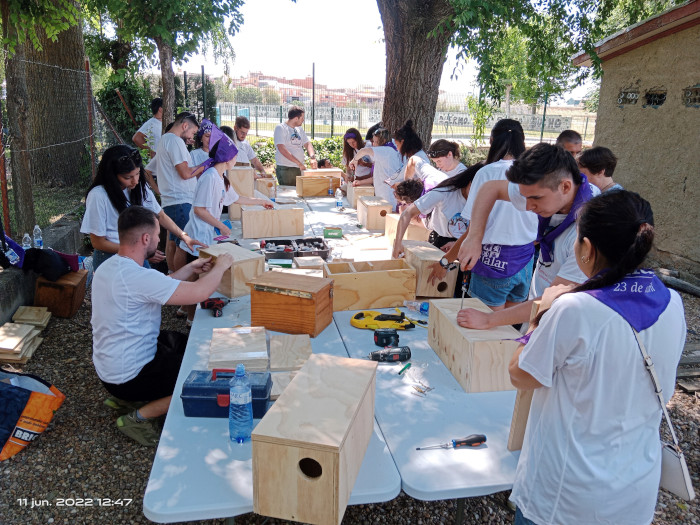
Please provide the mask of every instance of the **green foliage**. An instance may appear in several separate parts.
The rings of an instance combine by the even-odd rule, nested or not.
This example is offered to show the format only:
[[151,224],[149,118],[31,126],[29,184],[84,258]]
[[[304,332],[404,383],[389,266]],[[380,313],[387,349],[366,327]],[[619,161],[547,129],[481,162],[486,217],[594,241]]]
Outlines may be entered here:
[[59,33],[78,23],[81,15],[79,3],[70,0],[6,0],[8,11],[8,18],[3,17],[3,24],[7,30],[3,43],[7,48],[10,54],[14,53],[17,45],[28,40],[37,51],[42,49],[39,37],[43,32],[49,40],[56,41]]
[[262,89],[262,103],[266,105],[279,105],[281,101],[279,94],[271,87],[267,87]]
[[597,28],[597,38],[601,39],[627,27],[659,13],[676,5],[683,4],[686,0],[617,0],[606,18],[601,21],[599,28]]
[[485,132],[485,128],[489,118],[491,117],[495,109],[493,105],[485,101],[483,97],[479,98],[472,96],[467,96],[467,110],[474,123],[473,140],[475,144],[483,140]]
[[[311,140],[316,156],[316,160],[329,159],[334,166],[338,167],[342,165],[342,161],[343,141],[342,137],[335,137],[316,140]],[[275,149],[273,137],[255,141],[252,145],[257,154],[258,158],[263,165],[268,166],[275,164]]]
[[587,111],[594,113],[598,111],[600,90],[600,86],[599,84],[590,89],[586,94],[584,98],[584,105]]
[[258,158],[263,165],[268,166],[275,164],[275,152],[274,139],[272,138],[265,139],[259,140],[252,145],[257,154]]
[[262,92],[258,89],[254,87],[246,87],[240,86],[235,88],[233,95],[234,97],[234,102],[241,104],[261,104],[263,99]]
[[[188,75],[187,84],[187,102],[185,104],[183,80],[177,75],[174,80],[175,84],[175,104],[176,108],[184,108],[188,111],[195,113],[197,118],[201,120],[204,116],[204,103],[202,89],[202,81],[201,76],[194,76]],[[214,121],[217,103],[217,96],[214,83],[207,78],[206,87],[206,115],[208,119]]]
[[[126,142],[130,143],[133,135],[144,122],[151,118],[150,105],[152,98],[150,84],[145,78],[134,76],[121,81],[116,77],[110,78],[101,90],[95,92],[95,95],[113,126]],[[114,89],[119,90],[134,115],[137,125],[135,126]]]

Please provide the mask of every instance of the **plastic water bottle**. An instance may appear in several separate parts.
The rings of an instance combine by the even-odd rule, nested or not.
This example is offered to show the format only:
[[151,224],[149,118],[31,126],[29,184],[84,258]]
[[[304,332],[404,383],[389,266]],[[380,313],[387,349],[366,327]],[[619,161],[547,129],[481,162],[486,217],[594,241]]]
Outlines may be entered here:
[[335,192],[336,208],[337,212],[344,208],[343,203],[343,195],[342,191],[339,187]]
[[22,239],[22,247],[25,251],[31,248],[32,246],[32,239],[28,233],[25,233]]
[[331,198],[334,194],[333,189],[333,178],[331,177],[329,177],[329,183],[328,194]]
[[8,244],[7,249],[4,253],[9,262],[14,266],[18,263],[20,259],[18,255],[12,247]]
[[412,301],[408,300],[404,300],[403,305],[411,311],[418,312],[423,315],[427,316],[429,313],[429,303],[427,302]]
[[230,382],[230,395],[229,422],[230,438],[232,442],[243,443],[251,438],[253,423],[252,400],[252,395],[249,378],[246,372],[244,364],[237,364],[235,375]]
[[33,235],[33,242],[34,248],[42,249],[43,247],[43,242],[42,231],[38,224],[34,226]]

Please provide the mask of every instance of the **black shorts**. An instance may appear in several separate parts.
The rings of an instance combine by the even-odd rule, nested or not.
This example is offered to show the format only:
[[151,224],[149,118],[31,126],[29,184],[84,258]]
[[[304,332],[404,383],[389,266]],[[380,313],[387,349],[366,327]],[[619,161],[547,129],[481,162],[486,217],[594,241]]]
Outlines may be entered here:
[[173,395],[174,390],[187,342],[187,335],[173,331],[161,331],[158,337],[156,354],[152,360],[144,366],[136,377],[122,384],[112,384],[101,381],[109,393],[117,398],[127,401],[143,401],[148,402]]

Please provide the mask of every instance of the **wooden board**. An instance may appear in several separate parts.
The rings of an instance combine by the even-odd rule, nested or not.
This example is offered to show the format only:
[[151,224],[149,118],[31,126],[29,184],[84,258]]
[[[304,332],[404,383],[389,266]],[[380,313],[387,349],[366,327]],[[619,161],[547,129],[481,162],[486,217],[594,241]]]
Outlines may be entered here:
[[[412,220],[408,227],[404,236],[404,241],[408,240],[423,241],[428,241],[430,232],[422,223],[419,224]],[[390,248],[393,248],[400,215],[391,213],[385,216],[385,226],[384,233],[386,242]]]
[[294,268],[274,267],[270,267],[269,271],[286,273],[296,275],[303,275],[322,278],[324,277],[322,268],[315,269],[311,268]]
[[17,323],[6,323],[0,327],[0,352],[10,353],[8,352],[19,353],[21,350],[21,345],[25,339],[29,336],[35,328],[34,326]]
[[322,354],[313,354],[252,432],[253,489],[254,511],[262,515],[316,524],[340,524],[351,492],[373,432],[376,362],[343,358]]
[[445,255],[443,251],[426,241],[403,241],[405,261],[416,270],[416,295],[420,297],[439,297],[448,298],[453,296],[456,285],[458,271],[455,270],[447,272],[444,279],[434,285],[429,283],[428,278],[431,272],[431,266],[435,263],[439,263],[440,259]]
[[301,334],[297,335],[270,335],[270,371],[290,371],[300,369],[308,359],[312,352],[310,338],[308,334]]
[[[340,185],[341,180],[335,177],[305,176],[296,176],[296,189],[298,197],[304,197],[319,196],[332,197]],[[329,189],[331,190],[329,194]]]
[[255,172],[253,168],[249,167],[235,167],[227,171],[227,176],[231,184],[239,195],[249,197],[253,197],[255,188]]
[[270,400],[273,401],[277,400],[295,376],[298,371],[295,370],[291,371],[283,371],[271,372],[272,386],[270,394]]
[[303,269],[322,269],[325,261],[319,256],[307,256],[305,257],[294,257],[294,263],[296,266],[296,268]]
[[347,199],[351,208],[356,209],[357,207],[357,201],[359,197],[364,196],[374,196],[374,186],[370,185],[358,186],[353,186],[349,183],[347,186]]
[[235,328],[213,328],[209,352],[208,368],[235,368],[237,364],[244,364],[247,371],[266,371],[269,366],[269,361],[267,348],[266,331],[263,327],[239,327]]
[[[428,342],[458,382],[467,393],[509,390],[513,390],[508,369],[509,362],[518,345],[513,339],[520,337],[520,333],[511,326],[504,326],[486,330],[477,330],[465,328],[458,325],[456,319],[460,307],[461,299],[431,299],[430,304],[429,315]],[[464,301],[465,308],[472,308],[485,312],[492,311],[479,300],[470,298]]]
[[241,226],[243,238],[263,238],[293,236],[303,236],[304,232],[304,211],[302,207],[291,205],[282,206],[278,205],[272,210],[267,210],[260,206],[242,206]]
[[348,263],[324,263],[324,277],[330,278],[335,281],[333,303],[334,311],[384,308],[402,305],[404,300],[414,300],[416,296],[416,271],[405,260],[385,260]]
[[337,178],[342,179],[343,170],[337,168],[323,168],[319,169],[306,169],[302,171],[302,176],[312,176],[310,177],[319,176],[328,176]]
[[362,196],[357,199],[357,217],[360,224],[368,230],[385,230],[385,219],[386,215],[392,212],[392,207],[390,203],[380,197],[372,196]]
[[0,354],[0,363],[22,364],[26,364],[28,361],[34,354],[39,345],[43,342],[43,338],[39,337],[33,337],[30,343],[26,346],[20,354]]
[[28,324],[36,324],[41,322],[45,317],[47,313],[49,314],[47,307],[20,306],[12,317],[12,321]]
[[212,256],[215,261],[217,256],[227,253],[233,256],[234,262],[231,267],[224,272],[221,282],[217,288],[218,292],[228,297],[238,297],[247,295],[251,292],[246,284],[249,280],[262,274],[265,270],[265,257],[261,254],[241,247],[231,243],[220,243],[199,250],[200,257],[205,257]]
[[83,303],[85,293],[88,271],[83,269],[74,272],[70,272],[62,276],[54,282],[49,281],[40,275],[37,279],[35,285],[34,306],[42,306],[47,307],[50,312],[57,317],[68,318],[73,317]]
[[255,180],[255,189],[267,197],[273,199],[276,197],[276,178],[259,178]]
[[[516,397],[507,446],[508,450],[512,451],[521,450],[523,444],[525,432],[534,390],[524,390],[518,389]],[[537,316],[541,301],[533,301],[530,317],[530,323]]]

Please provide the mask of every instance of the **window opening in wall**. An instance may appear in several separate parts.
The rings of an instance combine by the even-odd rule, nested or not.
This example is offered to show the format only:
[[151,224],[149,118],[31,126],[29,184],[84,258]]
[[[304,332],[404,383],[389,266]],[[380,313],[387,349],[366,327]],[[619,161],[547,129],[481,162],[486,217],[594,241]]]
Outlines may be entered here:
[[636,104],[639,97],[639,90],[623,89],[619,92],[617,101],[619,105],[625,105]]
[[664,104],[666,100],[666,90],[662,88],[652,88],[646,92],[644,96],[645,102],[644,108],[648,106],[654,107],[658,107]]
[[690,87],[684,89],[682,98],[685,106],[689,107],[700,108],[700,83],[694,86]]

